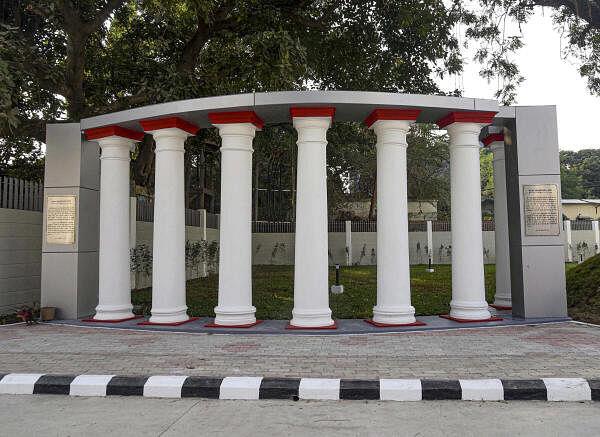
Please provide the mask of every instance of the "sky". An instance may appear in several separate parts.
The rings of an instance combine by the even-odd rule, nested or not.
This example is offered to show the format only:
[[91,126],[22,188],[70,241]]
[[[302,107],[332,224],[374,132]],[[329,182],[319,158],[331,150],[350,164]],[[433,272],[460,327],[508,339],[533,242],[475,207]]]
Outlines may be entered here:
[[[594,127],[600,122],[600,96],[591,96],[586,87],[586,80],[580,76],[573,60],[561,59],[561,41],[559,32],[553,28],[550,10],[543,11],[538,7],[536,13],[523,28],[525,45],[514,58],[526,80],[518,88],[516,105],[557,105],[559,146],[560,150],[578,150],[588,148],[600,148],[600,136]],[[494,99],[495,83],[490,84],[479,76],[479,66],[472,62],[465,66],[462,76],[463,96]],[[440,84],[446,90],[454,89],[455,78]]]

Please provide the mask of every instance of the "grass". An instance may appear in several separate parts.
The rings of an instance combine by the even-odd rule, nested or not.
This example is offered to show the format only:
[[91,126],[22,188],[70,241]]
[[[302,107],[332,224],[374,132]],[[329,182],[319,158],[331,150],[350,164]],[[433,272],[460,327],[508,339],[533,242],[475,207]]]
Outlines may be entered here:
[[567,297],[569,316],[577,320],[593,323],[600,324],[600,255],[597,255],[578,265],[573,265],[566,270],[567,293]]
[[[253,266],[253,304],[257,308],[256,317],[260,319],[290,319],[293,306],[293,266]],[[344,285],[344,293],[339,295],[330,295],[330,307],[335,318],[366,318],[372,316],[372,309],[376,302],[376,266],[358,266],[354,267],[342,267],[340,282]],[[411,299],[417,315],[428,315],[448,313],[451,296],[451,265],[437,265],[435,273],[428,273],[424,265],[411,266]],[[213,310],[217,303],[218,275],[210,275],[209,277],[192,280],[187,282],[187,303],[190,316],[214,316]],[[485,265],[486,298],[491,302],[495,288],[495,265]],[[147,312],[151,304],[151,288],[133,292],[132,297],[134,305],[142,305]],[[334,269],[330,268],[329,283],[334,284],[335,275]]]

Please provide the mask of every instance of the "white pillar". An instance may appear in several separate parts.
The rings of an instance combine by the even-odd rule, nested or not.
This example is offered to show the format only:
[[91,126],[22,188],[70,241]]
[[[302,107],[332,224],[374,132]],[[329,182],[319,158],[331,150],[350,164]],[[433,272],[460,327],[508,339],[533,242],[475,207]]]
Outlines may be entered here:
[[185,241],[184,154],[184,142],[198,129],[179,119],[149,120],[141,122],[143,129],[152,134],[156,143],[155,152],[155,184],[153,242],[152,302],[150,324],[176,324],[188,321],[186,298]]
[[133,318],[131,299],[130,266],[130,253],[129,249],[130,237],[129,173],[130,169],[130,153],[134,144],[134,140],[123,136],[113,135],[97,139],[101,149],[101,156],[99,238],[99,286],[98,303],[94,320],[121,320]]
[[595,248],[595,252],[596,254],[600,253],[600,229],[599,222],[598,220],[594,220],[593,222],[592,220],[592,228],[594,235]]
[[433,240],[432,221],[427,219],[426,224],[427,239],[427,243],[428,251],[427,249],[428,263],[430,259],[431,261],[431,270],[429,267],[428,270],[429,272],[433,272]]
[[508,225],[507,194],[506,187],[505,159],[504,144],[504,134],[491,134],[484,142],[488,144],[493,154],[494,205],[495,237],[495,265],[496,289],[494,302],[494,306],[512,308],[510,268],[510,259]]
[[252,142],[258,127],[251,123],[230,123],[218,124],[213,121],[221,137],[221,192],[219,266],[219,280],[218,305],[214,310],[216,315],[214,324],[221,326],[240,326],[256,324],[255,313],[256,309],[252,304],[252,175]]
[[298,136],[296,211],[294,289],[294,306],[290,323],[291,327],[328,327],[334,325],[328,300],[328,230],[326,170],[326,135],[332,121],[333,109],[327,108],[300,108],[296,110],[292,108],[291,113]]
[[[481,204],[479,135],[482,127],[489,124],[479,121],[488,118],[491,123],[492,117],[477,117],[462,116],[463,113],[455,113],[437,124],[447,129],[450,139],[451,216],[452,268],[452,295],[450,317],[465,320],[485,320],[491,317],[485,297]],[[476,116],[481,113],[471,113]]]
[[395,119],[397,120],[379,119],[371,125],[377,136],[377,287],[377,303],[373,310],[373,323],[389,325],[415,324],[414,308],[411,304],[409,258],[407,181],[406,154],[407,148],[406,135],[414,120]]
[[567,262],[573,262],[573,255],[572,238],[571,221],[569,220],[565,220],[564,223],[564,228],[566,237],[567,251]]
[[347,265],[350,266],[352,265],[352,238],[351,221],[347,220],[346,222],[345,220],[345,239],[346,255]]

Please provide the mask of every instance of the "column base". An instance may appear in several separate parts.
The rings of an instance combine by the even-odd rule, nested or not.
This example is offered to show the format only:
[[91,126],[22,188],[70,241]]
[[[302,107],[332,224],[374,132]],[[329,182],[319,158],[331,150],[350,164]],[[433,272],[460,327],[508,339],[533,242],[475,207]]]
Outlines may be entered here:
[[188,317],[187,319],[182,321],[176,322],[154,322],[150,320],[141,322],[140,322],[136,325],[144,326],[148,325],[163,326],[178,326],[191,322],[195,321],[199,319],[199,317]]
[[256,324],[256,320],[255,315],[256,309],[254,306],[240,307],[226,307],[218,306],[214,309],[216,317],[213,324],[219,326],[227,327],[240,326],[252,326]]
[[491,316],[485,319],[464,319],[456,317],[446,314],[442,315],[439,315],[439,317],[460,323],[468,323],[485,322],[502,321],[503,319],[504,318],[493,316]]
[[419,326],[423,326],[427,325],[426,323],[415,319],[415,321],[411,323],[392,324],[384,323],[380,323],[375,321],[371,319],[364,319],[364,322],[376,327],[402,327]]
[[155,308],[151,309],[151,316],[146,323],[157,324],[173,324],[187,321],[191,318],[187,315],[187,306],[177,308],[156,310]]
[[292,315],[293,317],[288,326],[290,329],[299,328],[303,328],[328,329],[336,329],[331,327],[335,327],[335,323],[331,316],[331,311],[328,307],[326,310],[314,310],[310,311],[304,310],[293,310]]
[[453,301],[450,302],[451,311],[450,311],[449,317],[459,320],[474,320],[478,321],[490,319],[491,315],[488,309],[488,305],[486,301]]
[[126,318],[120,319],[101,319],[89,318],[81,319],[81,322],[92,323],[119,323],[132,320],[143,318],[145,316],[139,315],[134,315],[134,316]]
[[385,307],[375,306],[373,309],[373,322],[384,325],[409,325],[416,322],[414,315],[415,311],[414,307],[409,305],[395,307],[389,306]]
[[293,325],[291,322],[287,325],[285,329],[288,330],[333,330],[337,329],[337,324],[334,320],[332,325],[320,326],[315,326],[305,327]]
[[505,310],[512,309],[512,301],[511,296],[499,295],[497,294],[494,299],[494,303],[490,305],[492,307],[499,310]]
[[120,305],[116,306],[102,305],[98,305],[96,308],[96,313],[91,320],[98,321],[106,322],[111,321],[123,321],[133,319],[135,316],[132,311],[133,308],[131,304],[127,305]]

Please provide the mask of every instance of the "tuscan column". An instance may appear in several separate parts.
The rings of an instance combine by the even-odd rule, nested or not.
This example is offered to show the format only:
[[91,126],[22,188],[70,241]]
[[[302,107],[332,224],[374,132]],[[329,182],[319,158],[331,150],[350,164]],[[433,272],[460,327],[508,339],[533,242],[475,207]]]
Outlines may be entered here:
[[328,300],[328,231],[326,169],[326,159],[327,131],[330,126],[335,112],[335,108],[291,108],[290,111],[294,126],[298,134],[296,213],[294,287],[294,305],[290,327],[317,328],[334,328],[336,323],[332,320]]
[[185,269],[185,219],[184,188],[184,142],[198,131],[197,127],[180,118],[172,117],[168,118],[140,121],[140,123],[145,131],[153,135],[155,142],[155,182],[153,246],[152,301],[151,316],[148,322],[141,322],[152,324],[180,324],[192,320],[187,316]]
[[210,113],[209,121],[218,128],[221,139],[221,191],[218,305],[214,310],[216,315],[214,323],[207,326],[249,327],[256,324],[255,313],[256,309],[252,304],[252,160],[252,143],[256,131],[262,129],[264,122],[253,112]]
[[417,323],[414,314],[415,310],[411,303],[409,260],[407,179],[406,159],[407,145],[406,136],[411,124],[415,122],[420,111],[416,110],[379,109],[372,112],[365,122],[377,134],[377,299],[377,303],[373,310],[372,323],[381,326],[411,325]]
[[492,306],[498,309],[511,309],[512,305],[511,294],[510,266],[507,201],[505,163],[504,142],[504,133],[492,133],[483,140],[484,145],[490,148],[493,154],[494,205],[495,237],[495,245],[496,289],[494,302]]
[[453,112],[437,122],[438,126],[447,130],[450,138],[451,225],[452,259],[452,294],[450,318],[456,320],[472,321],[487,320],[491,317],[485,297],[481,204],[479,135],[482,127],[491,124],[495,112]]
[[101,149],[100,202],[99,227],[99,275],[98,304],[93,321],[122,321],[135,318],[132,311],[129,257],[130,226],[129,219],[130,203],[129,196],[130,180],[129,176],[130,166],[130,154],[135,142],[143,139],[143,133],[115,126],[85,130],[87,141],[97,141]]

